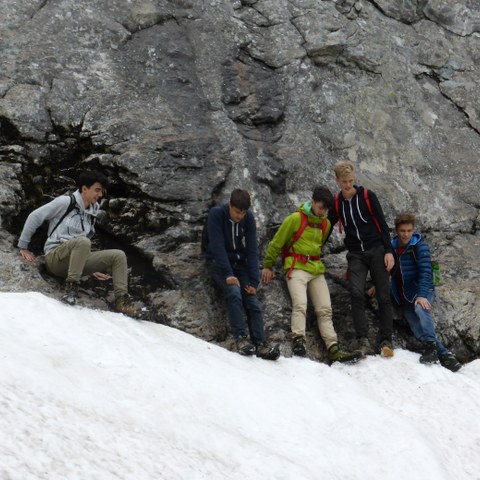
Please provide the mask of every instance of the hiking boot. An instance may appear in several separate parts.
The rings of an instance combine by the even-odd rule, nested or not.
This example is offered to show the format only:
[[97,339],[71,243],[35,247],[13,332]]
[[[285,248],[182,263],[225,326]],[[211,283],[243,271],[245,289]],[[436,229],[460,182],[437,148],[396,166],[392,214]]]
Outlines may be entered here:
[[439,361],[437,350],[436,342],[434,341],[426,341],[428,342],[424,342],[423,354],[421,355],[420,360],[419,358],[420,363],[425,364],[435,363]]
[[375,353],[368,339],[369,338],[363,337],[358,340],[358,344],[359,350],[362,354],[364,356],[368,355],[372,355]]
[[394,356],[394,350],[391,341],[387,340],[384,340],[380,343],[379,348],[379,352],[382,357],[386,358],[390,358]]
[[71,281],[67,281],[65,285],[64,292],[65,292],[63,296],[61,297],[61,301],[67,304],[71,305],[75,305],[77,301],[78,297],[78,282]]
[[442,366],[448,369],[453,372],[457,372],[462,366],[461,364],[451,352],[442,355],[440,355],[439,359]]
[[132,297],[127,293],[120,296],[115,299],[115,312],[124,314],[133,318],[140,318],[142,313],[142,307],[140,307],[135,305]]
[[262,344],[256,346],[256,356],[263,359],[268,360],[277,360],[280,355],[280,350],[278,344],[273,346],[269,345],[266,341]]
[[238,352],[240,355],[249,356],[254,354],[256,350],[254,345],[246,338],[248,337],[242,337],[236,341],[236,345]]
[[306,356],[306,341],[304,336],[299,335],[293,338],[292,347],[292,351],[294,355],[301,356]]
[[332,344],[328,350],[328,359],[330,364],[334,362],[347,363],[355,363],[361,359],[363,355],[361,351],[352,352],[352,353],[342,351],[337,344]]

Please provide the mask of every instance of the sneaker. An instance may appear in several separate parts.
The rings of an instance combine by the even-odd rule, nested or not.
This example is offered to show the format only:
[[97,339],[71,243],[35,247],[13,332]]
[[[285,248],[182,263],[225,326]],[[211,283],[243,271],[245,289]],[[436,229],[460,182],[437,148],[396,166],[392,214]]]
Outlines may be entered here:
[[386,358],[390,358],[394,356],[394,351],[392,343],[388,340],[383,340],[380,344],[379,348],[379,352],[382,357]]
[[368,339],[369,338],[364,337],[359,339],[358,342],[359,351],[365,356],[368,355],[372,355],[375,353]]
[[299,335],[293,338],[292,349],[293,354],[299,356],[306,356],[306,341],[304,336]]
[[328,350],[328,359],[330,364],[334,362],[347,363],[355,363],[359,361],[363,356],[361,351],[352,352],[352,353],[342,351],[337,344],[332,344]]
[[248,337],[242,337],[236,341],[236,345],[238,352],[240,355],[249,356],[254,354],[256,350],[254,345],[246,338]]
[[265,342],[265,343],[256,346],[256,356],[263,359],[268,360],[276,360],[278,359],[280,355],[280,351],[279,346],[278,344],[273,346],[272,346]]
[[438,362],[439,358],[438,357],[436,342],[434,341],[426,341],[428,342],[424,342],[423,354],[421,356],[419,360],[421,364],[429,364]]
[[439,358],[441,365],[446,368],[453,372],[457,372],[462,366],[461,364],[454,355],[450,352],[447,353],[442,355]]
[[67,304],[71,305],[75,305],[77,301],[78,297],[78,282],[71,281],[67,281],[65,285],[64,294],[61,298],[61,301]]
[[132,297],[128,293],[120,296],[115,299],[115,312],[124,314],[133,318],[140,318],[142,313],[142,307],[136,306]]

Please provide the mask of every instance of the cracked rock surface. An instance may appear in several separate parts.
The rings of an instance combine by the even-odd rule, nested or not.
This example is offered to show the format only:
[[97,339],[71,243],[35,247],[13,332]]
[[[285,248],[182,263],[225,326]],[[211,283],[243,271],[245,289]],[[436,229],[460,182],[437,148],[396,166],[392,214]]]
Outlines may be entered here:
[[[108,216],[98,240],[100,247],[114,245],[126,249],[132,264],[131,289],[150,306],[151,318],[229,347],[225,310],[206,274],[199,243],[206,212],[213,203],[226,201],[231,190],[237,186],[252,192],[262,252],[279,222],[310,194],[316,183],[336,188],[332,169],[335,162],[346,158],[358,165],[358,182],[379,194],[389,225],[399,211],[414,211],[443,270],[434,313],[440,338],[465,360],[480,355],[479,288],[480,264],[478,199],[480,135],[480,4],[475,0],[235,0],[123,0],[74,2],[70,0],[0,0],[0,254],[4,268],[0,276],[0,287],[3,291],[32,289],[55,295],[59,283],[20,261],[14,244],[29,211],[71,188],[78,168],[100,168],[113,180],[105,207]],[[346,255],[337,232],[326,254],[336,327],[344,344],[354,337],[344,276]],[[284,282],[260,288],[268,333],[288,354],[289,302]],[[111,300],[107,289],[86,281],[84,301],[105,309]],[[324,348],[311,321],[309,336],[312,357],[324,359]],[[397,341],[405,346],[408,334],[399,319]],[[368,314],[375,328],[375,305],[370,305]],[[32,246],[39,254],[41,240]]]

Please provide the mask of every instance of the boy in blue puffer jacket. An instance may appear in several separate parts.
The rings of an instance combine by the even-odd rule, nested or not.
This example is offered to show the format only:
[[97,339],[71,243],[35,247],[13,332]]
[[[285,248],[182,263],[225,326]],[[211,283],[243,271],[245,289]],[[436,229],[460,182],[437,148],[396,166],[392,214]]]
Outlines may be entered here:
[[395,220],[395,230],[396,234],[392,241],[392,245],[397,258],[396,266],[392,278],[391,289],[394,299],[401,307],[404,315],[408,322],[415,337],[422,342],[424,347],[423,354],[420,358],[420,363],[433,363],[439,361],[446,368],[454,372],[460,369],[461,365],[452,353],[437,338],[431,312],[431,306],[434,296],[434,286],[432,278],[432,271],[430,250],[422,235],[415,231],[415,215],[408,213],[404,213],[397,216]]

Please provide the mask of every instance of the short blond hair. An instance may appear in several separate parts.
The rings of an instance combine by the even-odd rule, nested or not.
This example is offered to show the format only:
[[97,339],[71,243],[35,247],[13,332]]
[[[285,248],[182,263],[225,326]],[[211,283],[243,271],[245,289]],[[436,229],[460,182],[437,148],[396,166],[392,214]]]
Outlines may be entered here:
[[354,164],[348,161],[342,161],[335,164],[334,170],[337,178],[342,178],[352,174],[355,174],[355,169]]

